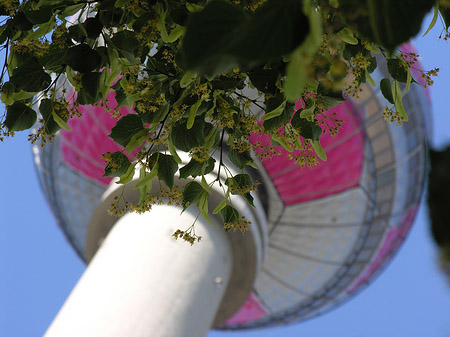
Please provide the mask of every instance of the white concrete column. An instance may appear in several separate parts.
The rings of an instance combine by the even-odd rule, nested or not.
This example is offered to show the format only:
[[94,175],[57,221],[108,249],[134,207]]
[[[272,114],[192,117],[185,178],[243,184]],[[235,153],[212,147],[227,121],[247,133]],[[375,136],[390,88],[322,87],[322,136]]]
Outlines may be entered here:
[[141,215],[131,213],[120,218],[110,232],[45,335],[45,337],[178,337],[186,336],[193,337],[205,336],[211,327],[229,280],[233,261],[233,256],[228,240],[220,224],[212,227],[200,217],[195,226],[196,233],[204,238],[192,246],[180,239],[176,241],[171,235],[177,229],[187,229],[197,216],[187,211],[180,216],[181,208],[169,206],[157,206],[151,212]]

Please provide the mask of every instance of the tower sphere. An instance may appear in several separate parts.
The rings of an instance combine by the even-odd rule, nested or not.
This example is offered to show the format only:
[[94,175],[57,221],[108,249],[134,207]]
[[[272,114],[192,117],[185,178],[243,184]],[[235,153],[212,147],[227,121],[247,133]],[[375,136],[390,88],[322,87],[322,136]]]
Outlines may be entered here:
[[[329,159],[312,168],[302,168],[288,158],[287,152],[281,148],[282,155],[256,162],[260,169],[255,174],[262,184],[257,193],[266,213],[268,239],[264,261],[247,301],[233,316],[214,328],[220,329],[249,329],[301,321],[329,310],[351,297],[366,286],[379,273],[402,243],[410,228],[420,203],[426,171],[427,119],[430,115],[430,102],[426,91],[414,84],[402,99],[410,120],[401,126],[386,121],[381,112],[387,104],[378,88],[365,85],[358,101],[348,100],[332,109],[344,123],[337,137],[323,136],[321,142]],[[102,153],[123,150],[107,136],[116,121],[100,107],[82,106],[80,110],[82,117],[68,121],[73,132],[62,130],[50,146],[33,148],[37,170],[42,187],[61,229],[81,259],[86,260],[85,244],[87,228],[92,216],[111,180],[103,175],[104,164],[101,158]],[[372,76],[377,83],[388,74],[381,65]],[[115,108],[114,92],[108,96],[110,107]],[[264,142],[268,139],[254,135],[251,140]],[[128,107],[121,107],[122,114],[133,113]],[[408,44],[403,48],[414,48]]]

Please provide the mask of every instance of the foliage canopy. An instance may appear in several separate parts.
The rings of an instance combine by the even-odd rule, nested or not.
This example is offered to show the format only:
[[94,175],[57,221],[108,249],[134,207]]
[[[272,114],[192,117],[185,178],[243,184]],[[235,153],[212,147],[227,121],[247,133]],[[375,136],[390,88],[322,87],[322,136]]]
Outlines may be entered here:
[[[342,102],[345,96],[357,97],[363,83],[379,85],[390,106],[385,108],[386,117],[400,123],[408,120],[402,104],[402,95],[415,80],[411,74],[418,56],[403,51],[397,47],[418,33],[425,14],[434,7],[435,13],[430,29],[440,14],[446,32],[450,24],[449,1],[419,0],[135,0],[26,0],[0,0],[0,40],[6,55],[1,72],[1,100],[8,107],[0,119],[0,138],[33,127],[37,119],[41,125],[30,136],[30,141],[47,143],[60,128],[69,129],[67,120],[79,117],[78,105],[92,104],[107,107],[107,93],[114,90],[118,108],[127,105],[134,108],[135,114],[121,116],[117,108],[107,111],[118,120],[110,135],[113,140],[124,147],[123,151],[105,154],[105,176],[119,177],[122,184],[130,181],[137,165],[140,169],[139,187],[141,194],[140,204],[132,205],[120,199],[111,209],[112,214],[121,215],[126,208],[140,212],[149,209],[156,199],[148,194],[153,180],[158,179],[168,187],[163,196],[186,207],[193,204],[199,206],[201,214],[207,217],[207,200],[211,184],[218,183],[224,190],[225,199],[214,212],[222,214],[227,227],[244,230],[248,224],[230,203],[229,194],[241,194],[252,204],[251,192],[256,186],[245,172],[233,175],[222,160],[224,153],[239,170],[254,165],[250,153],[253,148],[262,157],[276,154],[276,146],[284,146],[301,166],[310,166],[327,157],[320,144],[320,136],[325,133],[336,134],[342,122],[326,111]],[[389,77],[376,84],[370,75],[377,67],[376,53],[387,60]],[[183,179],[202,178],[188,183],[181,192],[173,185],[176,172]],[[267,134],[271,136],[271,144],[250,143],[251,134]],[[219,171],[215,181],[207,183],[204,176],[215,169]],[[188,164],[181,164],[180,151],[188,152],[191,158]],[[437,70],[422,73],[428,86]],[[191,242],[195,238],[190,230],[177,234]],[[136,147],[140,149],[135,158],[128,156]]]

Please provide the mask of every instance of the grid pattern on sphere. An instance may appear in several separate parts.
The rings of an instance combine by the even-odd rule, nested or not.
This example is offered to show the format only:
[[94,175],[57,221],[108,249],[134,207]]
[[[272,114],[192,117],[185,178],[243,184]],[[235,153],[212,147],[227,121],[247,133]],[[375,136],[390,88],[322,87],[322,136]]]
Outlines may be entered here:
[[84,248],[87,226],[94,210],[100,202],[102,195],[106,187],[95,180],[89,179],[78,171],[74,170],[71,166],[62,161],[60,147],[61,137],[56,137],[53,143],[49,144],[42,148],[37,145],[33,146],[33,150],[38,177],[46,198],[51,207],[57,223],[81,259],[85,261],[85,252]]
[[[274,203],[277,209],[270,210],[270,242],[264,266],[255,284],[254,293],[267,312],[265,316],[235,324],[230,320],[228,325],[221,326],[220,329],[249,329],[301,321],[325,312],[347,300],[365,287],[385,266],[406,236],[416,213],[424,181],[426,128],[423,113],[428,111],[423,90],[412,87],[403,102],[410,118],[404,129],[386,122],[380,114],[384,104],[380,92],[365,89],[357,108],[364,124],[365,138],[364,167],[358,187],[331,196],[293,206],[282,202]],[[298,208],[290,217],[289,213],[294,206]],[[321,234],[325,227],[330,231],[326,234]],[[351,220],[354,211],[355,222]]]

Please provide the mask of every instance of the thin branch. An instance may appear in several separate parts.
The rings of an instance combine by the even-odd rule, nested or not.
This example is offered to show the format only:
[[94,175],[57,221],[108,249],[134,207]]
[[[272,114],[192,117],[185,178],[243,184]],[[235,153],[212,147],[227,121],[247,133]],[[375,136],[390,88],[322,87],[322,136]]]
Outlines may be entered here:
[[[164,128],[165,123],[169,115],[169,113],[167,113],[163,120],[162,120],[160,124],[161,124],[160,129],[157,134],[155,139],[159,139],[160,136]],[[148,157],[155,144],[153,143],[147,151],[146,154],[147,159],[148,161]]]
[[222,186],[220,179],[221,168],[223,164],[223,143],[225,130],[223,128],[220,143],[220,157],[219,166],[218,170],[217,179],[219,183],[219,186]]
[[262,106],[256,101],[258,100],[252,99],[251,99],[237,92],[235,92],[233,93],[242,98],[244,98],[250,100],[252,103],[258,107],[263,110],[266,108]]
[[1,73],[0,78],[0,84],[4,83],[3,82],[3,78],[6,71],[7,62],[8,54],[9,43],[9,39],[8,37],[4,47],[5,49],[5,59]]

